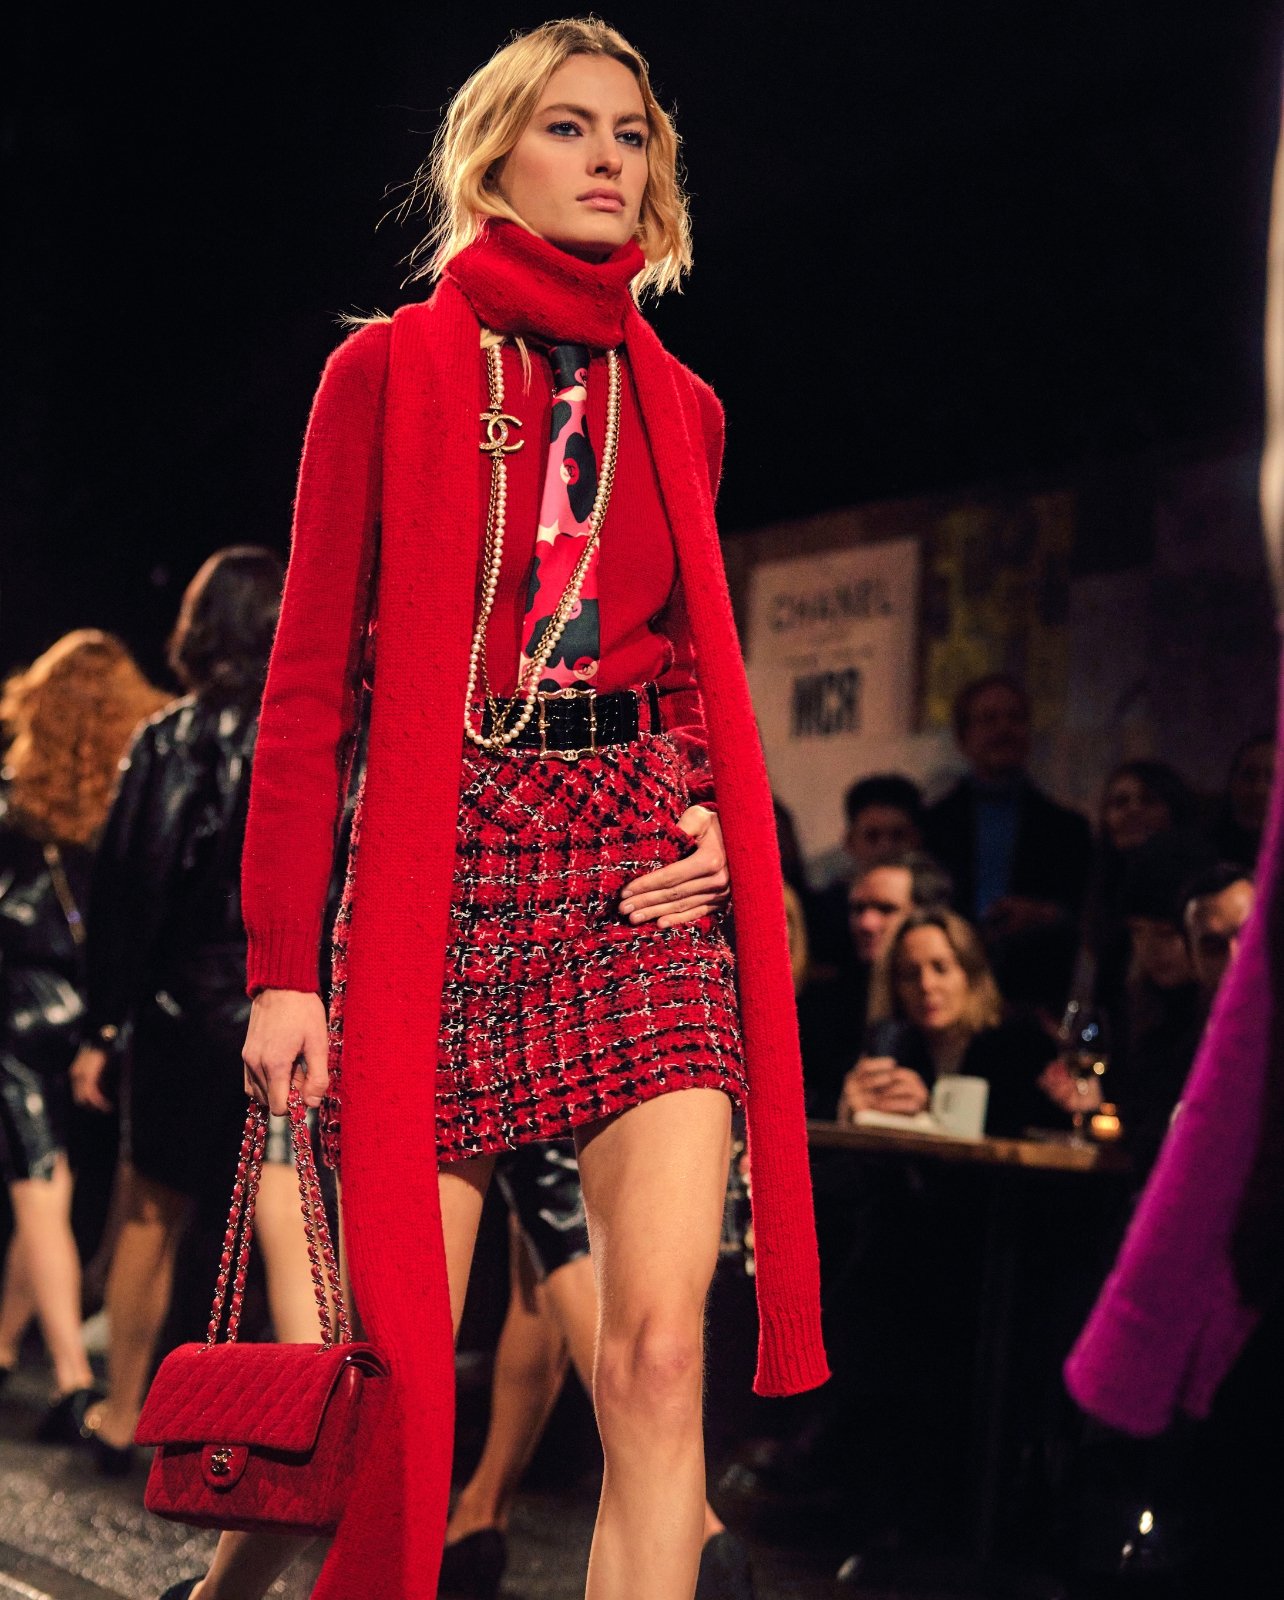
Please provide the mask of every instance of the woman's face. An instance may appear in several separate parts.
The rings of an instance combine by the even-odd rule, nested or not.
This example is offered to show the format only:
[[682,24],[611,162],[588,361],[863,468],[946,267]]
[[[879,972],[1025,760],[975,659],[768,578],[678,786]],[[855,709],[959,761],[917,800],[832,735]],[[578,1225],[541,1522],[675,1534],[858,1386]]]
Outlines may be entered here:
[[648,174],[648,126],[639,84],[628,67],[608,56],[574,55],[550,76],[535,112],[517,142],[497,168],[496,185],[501,195],[531,229],[563,250],[590,259],[601,259],[636,235]]
[[962,1022],[969,994],[968,978],[945,934],[939,927],[914,928],[901,940],[895,959],[894,980],[898,998],[907,1020],[930,1034],[948,1032]]
[[1162,990],[1176,989],[1193,981],[1195,975],[1184,930],[1179,926],[1158,918],[1136,916],[1128,919],[1133,955],[1139,970],[1154,986]]
[[1250,833],[1259,832],[1264,826],[1269,805],[1275,769],[1275,747],[1271,742],[1259,741],[1243,750],[1237,762],[1230,781],[1229,794],[1231,811],[1235,822]]
[[1126,850],[1140,846],[1172,825],[1172,815],[1168,805],[1133,774],[1123,774],[1112,780],[1107,787],[1102,806],[1102,825],[1108,840],[1115,849]]

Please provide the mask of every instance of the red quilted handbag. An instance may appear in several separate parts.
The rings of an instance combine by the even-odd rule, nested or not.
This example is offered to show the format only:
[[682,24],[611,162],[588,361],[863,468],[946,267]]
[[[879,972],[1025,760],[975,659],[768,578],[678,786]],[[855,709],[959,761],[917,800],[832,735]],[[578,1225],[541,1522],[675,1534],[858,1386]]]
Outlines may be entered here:
[[[302,1099],[295,1085],[290,1094],[291,1129],[321,1331],[320,1344],[238,1344],[237,1340],[255,1204],[268,1127],[268,1110],[253,1103],[248,1114],[206,1343],[182,1345],[165,1358],[152,1383],[135,1435],[139,1445],[156,1446],[144,1500],[153,1513],[192,1525],[243,1530],[262,1528],[313,1534],[333,1533],[339,1522],[356,1463],[371,1448],[389,1383],[387,1363],[373,1345],[353,1341],[316,1172]],[[216,1343],[230,1284],[227,1343]],[[340,1335],[335,1340],[326,1303],[328,1283]]]

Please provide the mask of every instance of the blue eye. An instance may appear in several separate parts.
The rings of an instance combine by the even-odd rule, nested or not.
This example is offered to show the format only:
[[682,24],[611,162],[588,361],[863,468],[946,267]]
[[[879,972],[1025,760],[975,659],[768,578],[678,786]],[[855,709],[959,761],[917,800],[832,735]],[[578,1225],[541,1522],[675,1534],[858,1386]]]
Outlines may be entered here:
[[577,136],[581,131],[576,123],[568,121],[561,121],[550,125],[547,131],[564,137],[567,133]]
[[640,131],[630,130],[621,133],[617,136],[634,148],[641,149],[645,148],[645,137]]

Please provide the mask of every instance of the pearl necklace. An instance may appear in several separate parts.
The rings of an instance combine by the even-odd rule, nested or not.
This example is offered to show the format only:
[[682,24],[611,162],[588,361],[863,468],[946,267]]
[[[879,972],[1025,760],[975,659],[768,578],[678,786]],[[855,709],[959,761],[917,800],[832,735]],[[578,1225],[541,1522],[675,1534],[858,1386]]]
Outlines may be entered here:
[[[520,420],[503,412],[504,391],[501,352],[502,338],[486,348],[489,406],[481,415],[486,435],[478,447],[491,456],[491,480],[484,547],[482,599],[470,650],[464,721],[465,734],[476,746],[498,752],[518,738],[533,718],[542,674],[570,619],[599,538],[614,479],[618,449],[620,401],[620,369],[616,350],[607,350],[608,398],[602,465],[593,506],[589,516],[590,534],[537,650],[517,684],[516,692],[505,706],[491,691],[486,664],[485,636],[496,596],[502,561],[506,514],[506,455],[522,447],[524,440],[509,442],[509,426],[520,426]],[[472,721],[473,694],[480,674],[491,715],[492,734],[486,735]],[[506,730],[503,725],[524,692],[523,707],[516,723]]]

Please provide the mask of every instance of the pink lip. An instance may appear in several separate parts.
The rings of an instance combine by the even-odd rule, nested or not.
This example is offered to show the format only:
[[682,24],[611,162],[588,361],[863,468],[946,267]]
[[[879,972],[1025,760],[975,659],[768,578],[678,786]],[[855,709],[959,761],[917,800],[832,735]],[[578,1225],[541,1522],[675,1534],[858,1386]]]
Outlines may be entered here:
[[623,199],[619,194],[613,191],[601,189],[591,191],[578,197],[581,202],[587,204],[594,209],[604,211],[618,212],[623,210]]

